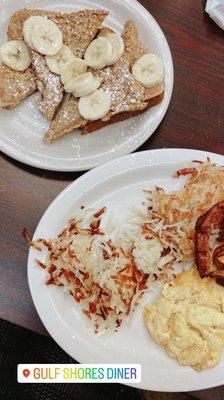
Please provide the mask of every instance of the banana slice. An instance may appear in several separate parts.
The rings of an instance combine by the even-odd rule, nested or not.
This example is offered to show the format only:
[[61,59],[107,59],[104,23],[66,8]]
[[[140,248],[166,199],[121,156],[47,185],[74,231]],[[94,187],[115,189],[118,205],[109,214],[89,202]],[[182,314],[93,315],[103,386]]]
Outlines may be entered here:
[[164,81],[165,72],[164,71],[164,66],[162,60],[156,55],[152,53],[151,53],[143,55],[140,59],[137,60],[133,66],[132,71],[133,74],[136,80],[144,86],[144,87],[149,88],[156,86],[160,84]]
[[31,64],[31,60],[28,46],[22,41],[17,40],[13,40],[6,43],[0,48],[0,57],[2,62],[13,70],[22,72],[26,70],[30,65]]
[[112,57],[112,46],[110,42],[104,37],[100,37],[94,40],[93,40],[87,48],[85,53],[84,58],[88,66],[94,69],[100,69],[105,67],[110,61]]
[[51,56],[45,56],[46,62],[48,67],[50,71],[56,74],[61,75],[74,60],[75,63],[76,58],[74,54],[72,52],[67,46],[63,45],[61,50],[55,55]]
[[29,47],[33,50],[34,50],[34,48],[31,39],[31,34],[34,26],[38,24],[40,25],[46,21],[47,17],[35,16],[31,16],[24,22],[23,27],[23,36],[25,41]]
[[99,90],[96,90],[92,93],[88,95],[84,96],[79,99],[78,106],[79,111],[82,117],[88,120],[94,121],[102,118],[110,111],[111,103],[111,101],[110,96],[101,89],[97,89]]
[[106,39],[111,43],[112,49],[112,53],[111,58],[107,64],[109,66],[110,66],[116,63],[121,57],[123,53],[124,49],[124,43],[122,38],[119,34],[113,33],[108,33],[110,34],[106,35]]
[[86,72],[87,70],[87,66],[84,60],[81,59],[74,56],[74,59],[67,66],[63,71],[61,75],[61,81],[62,83],[65,87],[65,91],[68,93],[72,93],[74,89],[73,86],[73,81],[77,76]]
[[41,24],[35,24],[32,29],[31,34],[31,42],[33,46],[34,50],[41,54],[51,56],[57,54],[61,50],[63,43],[62,34],[60,30],[56,24],[52,21],[48,19],[44,19]]
[[92,92],[96,90],[100,86],[101,82],[100,78],[98,76],[94,76],[91,72],[87,72],[79,75],[74,78],[73,79],[71,83],[66,85],[65,86],[65,91],[68,91],[68,85],[69,85],[69,93],[72,88],[73,97],[81,97],[91,93]]

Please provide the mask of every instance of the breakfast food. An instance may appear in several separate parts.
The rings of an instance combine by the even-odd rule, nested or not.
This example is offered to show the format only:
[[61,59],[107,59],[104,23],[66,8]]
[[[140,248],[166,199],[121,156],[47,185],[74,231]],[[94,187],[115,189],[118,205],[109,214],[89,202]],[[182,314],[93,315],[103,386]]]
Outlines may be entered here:
[[22,41],[17,40],[13,40],[13,41],[8,42],[3,45],[0,50],[0,56],[4,64],[12,69],[12,70],[17,71],[23,71],[27,70],[31,63],[31,60],[28,46]]
[[201,371],[216,366],[220,360],[220,355],[224,345],[224,289],[213,280],[209,278],[201,279],[195,267],[190,270],[183,272],[176,277],[172,283],[166,283],[158,300],[151,304],[145,307],[143,314],[145,324],[151,335],[156,342],[164,347],[170,356],[176,358],[181,365],[193,367],[197,371]]
[[221,283],[224,287],[224,263],[223,261],[224,251],[224,201],[223,200],[215,205],[198,219],[196,225],[196,236],[195,240],[196,248],[196,260],[198,269],[200,274],[202,278],[207,277],[215,278],[220,285]]
[[37,89],[36,82],[36,78],[33,72],[33,68],[31,66],[23,72],[13,70],[4,64],[0,62],[0,107],[10,109],[15,107],[19,105],[25,98],[33,93]]
[[[55,238],[47,240],[43,238],[31,241],[25,229],[23,233],[28,243],[38,250],[47,249],[47,256],[41,261],[35,260],[39,266],[45,269],[47,276],[46,283],[61,287],[77,301],[97,334],[106,337],[117,331],[125,319],[130,318],[134,310],[139,311],[141,302],[145,293],[165,283],[160,297],[153,303],[146,306],[143,313],[145,323],[152,337],[167,350],[170,355],[178,360],[181,365],[191,365],[197,372],[213,367],[219,362],[224,340],[224,288],[219,284],[223,273],[223,243],[224,167],[215,165],[208,158],[205,162],[193,160],[188,167],[178,170],[173,179],[181,179],[184,184],[181,190],[167,192],[159,187],[149,190],[144,190],[145,200],[140,208],[133,208],[127,219],[121,224],[110,215],[105,207],[97,211],[81,207],[81,212],[71,219],[65,229]],[[195,266],[189,270],[188,261],[197,262],[201,278]],[[88,108],[94,119],[94,113],[98,113],[97,106],[93,109],[89,103]],[[82,97],[88,101],[93,94]],[[186,271],[180,273],[181,268]]]
[[[8,108],[15,107],[23,99],[38,89],[41,95],[38,105],[39,109],[50,123],[50,127],[44,136],[44,141],[49,142],[58,138],[76,128],[81,128],[83,133],[90,133],[112,123],[120,121],[138,114],[161,102],[164,95],[164,68],[162,60],[156,55],[152,53],[139,41],[137,28],[134,22],[129,21],[125,24],[122,36],[110,29],[101,25],[108,13],[103,10],[84,10],[77,12],[63,13],[41,10],[30,10],[24,9],[16,12],[12,17],[9,24],[7,35],[9,41],[1,47],[1,61],[9,68],[0,68],[0,76],[2,83],[0,90],[0,106]],[[14,79],[17,85],[21,84],[20,92],[15,100],[6,85]],[[17,76],[10,70],[22,72]]]
[[179,170],[176,175],[177,179],[184,176],[188,178],[182,190],[177,191],[167,192],[162,188],[156,187],[151,191],[146,191],[147,202],[148,206],[148,216],[143,227],[144,231],[160,238],[161,241],[166,244],[169,249],[170,253],[176,255],[177,262],[187,262],[195,260],[195,226],[197,219],[217,203],[224,200],[224,167],[215,165],[209,159],[207,162],[195,161],[190,167]]
[[[28,33],[26,36],[27,43],[30,43],[27,39],[34,25],[39,26],[41,17],[43,25],[47,24],[44,20],[48,20],[58,27],[62,34],[63,42],[72,52],[78,58],[82,57],[87,47],[91,42],[99,30],[103,21],[108,13],[103,10],[82,10],[78,12],[64,13],[41,10],[31,10],[23,9],[16,12],[12,17],[10,21],[7,34],[8,40],[12,40],[16,39],[23,40],[26,30],[24,27],[25,21],[28,25]],[[46,62],[45,56],[33,50],[34,47],[31,43],[31,57],[34,75],[37,79],[37,87],[41,94],[41,99],[38,103],[38,106],[43,115],[50,121],[54,118],[63,99],[64,90],[60,80],[60,76],[50,72]],[[53,50],[59,39],[58,35],[51,37]],[[38,20],[33,18],[38,16]]]
[[29,244],[39,250],[45,247],[49,252],[45,263],[37,261],[38,265],[46,270],[48,275],[46,283],[62,287],[73,297],[75,301],[81,304],[84,314],[89,318],[96,333],[110,335],[121,325],[124,318],[131,315],[139,302],[148,285],[152,285],[155,280],[163,280],[171,269],[173,257],[162,253],[162,247],[157,239],[147,239],[139,232],[138,239],[133,236],[122,236],[111,238],[111,234],[106,227],[103,227],[102,219],[107,209],[103,208],[97,211],[83,209],[76,217],[69,221],[68,226],[53,239],[41,239],[33,241],[28,237],[25,229],[23,233]]

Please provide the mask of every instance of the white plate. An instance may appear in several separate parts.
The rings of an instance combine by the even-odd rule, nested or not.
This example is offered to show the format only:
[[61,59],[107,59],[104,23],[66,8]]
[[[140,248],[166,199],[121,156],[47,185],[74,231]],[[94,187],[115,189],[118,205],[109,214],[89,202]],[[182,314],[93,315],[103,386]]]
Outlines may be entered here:
[[104,8],[110,12],[105,22],[117,32],[121,32],[124,22],[129,19],[136,21],[143,43],[148,44],[152,50],[162,58],[165,64],[166,84],[165,98],[161,104],[147,111],[140,116],[112,125],[90,135],[81,136],[79,131],[69,134],[50,144],[43,144],[41,138],[47,127],[47,123],[37,109],[35,102],[35,95],[26,100],[14,110],[8,110],[0,109],[0,150],[13,158],[30,165],[50,170],[65,171],[71,171],[86,170],[116,157],[130,153],[140,146],[152,135],[164,116],[170,101],[173,85],[173,64],[168,44],[163,33],[154,18],[136,0],[81,0],[77,1],[67,0],[0,0],[0,18],[1,22],[0,43],[5,40],[5,34],[9,20],[14,11],[20,8],[38,8],[67,11],[85,8]]
[[[124,324],[118,332],[104,342],[96,337],[85,325],[85,317],[78,306],[71,297],[58,288],[51,286],[44,285],[45,272],[35,265],[34,259],[41,256],[44,263],[46,255],[30,248],[28,263],[28,277],[31,294],[38,313],[43,323],[50,334],[61,347],[77,361],[85,363],[138,363],[142,365],[142,383],[135,386],[149,390],[164,391],[188,391],[217,386],[224,383],[224,357],[216,368],[199,373],[190,368],[179,366],[177,362],[169,357],[164,350],[151,339],[144,325],[141,315],[142,303],[138,306],[128,326]],[[73,213],[78,211],[81,205],[99,207],[106,205],[120,221],[125,218],[133,205],[140,206],[143,198],[142,189],[152,187],[156,184],[169,190],[181,187],[181,180],[175,180],[171,177],[175,171],[184,166],[191,160],[196,159],[205,160],[207,156],[219,164],[224,164],[224,156],[200,151],[177,149],[164,149],[137,153],[111,161],[87,173],[66,188],[49,207],[42,218],[35,233],[34,238],[42,237],[53,238],[64,226]],[[149,293],[145,293],[143,304],[153,296]]]

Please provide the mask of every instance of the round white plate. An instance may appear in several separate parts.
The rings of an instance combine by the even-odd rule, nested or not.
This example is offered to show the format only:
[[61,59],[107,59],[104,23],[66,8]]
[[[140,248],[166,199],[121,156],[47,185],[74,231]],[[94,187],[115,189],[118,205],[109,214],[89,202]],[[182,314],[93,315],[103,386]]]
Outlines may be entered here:
[[34,95],[27,99],[20,105],[13,110],[0,109],[0,150],[13,158],[30,165],[50,170],[63,171],[71,171],[86,170],[116,157],[130,153],[140,146],[152,135],[164,116],[170,101],[173,85],[173,66],[172,59],[168,44],[162,31],[157,23],[144,7],[134,0],[81,0],[77,1],[67,0],[0,0],[0,18],[1,22],[0,43],[5,42],[5,34],[10,17],[18,8],[38,8],[67,11],[85,8],[103,8],[109,10],[109,15],[104,23],[121,33],[124,22],[129,19],[136,21],[143,43],[148,44],[151,50],[160,56],[164,60],[166,77],[165,81],[165,97],[162,103],[145,112],[140,116],[112,125],[90,135],[82,136],[78,130],[59,139],[53,143],[47,144],[42,143],[41,139],[48,126],[46,121],[36,107]]
[[[199,373],[190,368],[179,366],[177,362],[169,357],[165,351],[151,339],[144,325],[142,317],[142,307],[147,301],[151,300],[155,293],[145,293],[142,303],[140,303],[131,319],[130,323],[123,325],[118,332],[105,341],[96,337],[94,333],[87,328],[84,316],[79,307],[72,298],[57,287],[44,285],[45,272],[36,266],[34,259],[38,257],[41,261],[45,261],[46,254],[30,249],[28,264],[28,277],[31,294],[38,313],[43,323],[50,334],[61,347],[76,360],[83,363],[139,363],[142,367],[142,382],[136,386],[143,389],[161,391],[187,391],[207,388],[224,384],[224,357],[216,368]],[[183,181],[171,178],[175,171],[187,165],[189,161],[194,159],[205,160],[208,155],[213,161],[219,164],[224,164],[224,156],[200,151],[177,149],[164,149],[142,152],[130,155],[109,162],[90,171],[74,182],[63,191],[50,206],[42,218],[35,233],[34,238],[44,237],[51,238],[57,235],[65,226],[70,217],[80,209],[81,205],[97,207],[105,206],[121,221],[126,218],[133,205],[141,206],[143,198],[142,189],[159,185],[169,190],[183,186]]]

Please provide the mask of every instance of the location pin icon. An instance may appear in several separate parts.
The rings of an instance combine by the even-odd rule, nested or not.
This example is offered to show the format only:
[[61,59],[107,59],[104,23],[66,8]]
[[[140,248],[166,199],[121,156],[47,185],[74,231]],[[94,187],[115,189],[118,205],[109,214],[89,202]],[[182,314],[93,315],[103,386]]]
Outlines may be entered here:
[[24,377],[26,377],[27,378],[30,374],[30,370],[28,369],[24,369],[23,372]]

